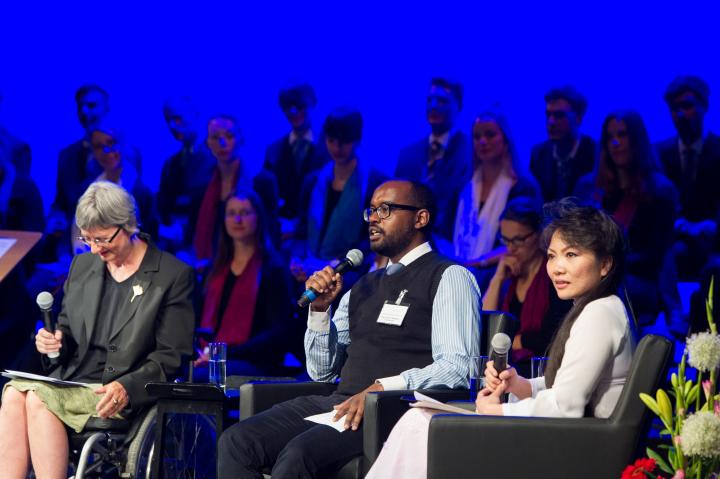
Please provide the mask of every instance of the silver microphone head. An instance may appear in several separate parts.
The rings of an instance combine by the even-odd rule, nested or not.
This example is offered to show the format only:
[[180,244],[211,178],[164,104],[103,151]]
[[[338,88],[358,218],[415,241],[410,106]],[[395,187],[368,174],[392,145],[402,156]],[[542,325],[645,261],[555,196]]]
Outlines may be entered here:
[[54,301],[53,295],[47,291],[43,291],[37,295],[36,300],[37,305],[43,310],[48,310],[52,309]]
[[362,251],[358,249],[353,249],[347,252],[346,258],[352,263],[353,267],[357,267],[361,265],[364,259],[364,255]]
[[498,333],[493,336],[491,343],[492,349],[496,352],[500,354],[504,354],[508,352],[511,348],[512,342],[510,338],[507,334],[503,333]]

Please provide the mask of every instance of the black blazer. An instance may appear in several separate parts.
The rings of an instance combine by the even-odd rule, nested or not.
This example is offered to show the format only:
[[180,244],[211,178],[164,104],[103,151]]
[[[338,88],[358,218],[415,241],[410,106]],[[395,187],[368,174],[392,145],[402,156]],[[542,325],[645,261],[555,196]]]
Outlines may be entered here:
[[472,165],[470,144],[465,134],[461,131],[456,131],[449,139],[443,158],[436,164],[434,178],[427,179],[427,166],[430,146],[427,136],[404,148],[400,152],[395,172],[395,177],[417,181],[427,184],[434,193],[437,204],[437,213],[434,226],[434,232],[448,240],[452,240],[458,198],[461,191],[472,175]]
[[[131,409],[135,410],[153,401],[143,387],[150,381],[166,381],[179,371],[183,358],[192,354],[192,342],[195,319],[191,299],[194,282],[193,269],[170,254],[161,251],[144,235],[140,236],[149,241],[146,256],[133,281],[141,286],[144,292],[132,301],[129,297],[121,307],[109,340],[105,371],[101,383],[106,384],[116,380],[124,386],[129,396]],[[71,381],[80,364],[84,361],[95,324],[104,318],[97,318],[106,265],[100,258],[89,252],[74,257],[64,289],[65,293],[57,328],[63,331],[63,343],[58,367],[49,375]]]
[[536,145],[532,148],[530,162],[530,169],[539,184],[544,202],[552,201],[571,194],[580,178],[593,171],[596,159],[596,142],[588,136],[582,134],[576,155],[569,162],[570,170],[565,191],[559,191],[557,185],[557,170],[556,161],[553,155],[553,143],[548,140]]
[[670,138],[658,144],[657,149],[662,166],[666,175],[678,190],[680,207],[679,216],[695,222],[708,219],[717,220],[720,212],[720,189],[717,184],[720,177],[720,137],[712,133],[708,133],[703,145],[697,168],[696,180],[690,189],[683,184],[682,168],[677,136]]
[[265,153],[264,168],[274,174],[277,180],[279,197],[281,204],[278,215],[284,218],[297,218],[301,213],[300,207],[303,182],[307,175],[317,170],[330,160],[325,144],[324,137],[320,138],[318,143],[311,143],[301,168],[297,168],[290,143],[288,134],[268,146]]

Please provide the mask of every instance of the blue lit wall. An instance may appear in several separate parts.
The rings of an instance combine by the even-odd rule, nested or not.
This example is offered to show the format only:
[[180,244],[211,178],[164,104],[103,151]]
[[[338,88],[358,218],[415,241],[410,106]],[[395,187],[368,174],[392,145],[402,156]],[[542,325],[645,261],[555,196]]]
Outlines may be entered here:
[[73,94],[79,84],[93,81],[108,88],[114,113],[124,120],[128,139],[143,151],[146,183],[156,190],[162,161],[177,148],[167,131],[160,111],[163,99],[172,94],[190,94],[206,112],[231,111],[239,115],[246,138],[244,160],[259,164],[266,144],[286,131],[286,124],[276,102],[277,88],[291,77],[305,78],[315,85],[319,99],[315,124],[319,127],[327,111],[338,104],[354,104],[362,110],[366,123],[362,157],[391,172],[399,147],[426,133],[423,101],[429,78],[437,73],[455,76],[465,83],[466,98],[461,125],[468,129],[473,113],[485,105],[499,103],[509,116],[522,157],[526,159],[531,145],[544,138],[544,90],[557,83],[572,83],[585,92],[591,102],[583,130],[598,138],[601,119],[610,109],[629,106],[638,109],[646,118],[653,140],[663,139],[674,131],[661,95],[670,78],[682,72],[704,76],[713,91],[707,127],[720,131],[720,41],[717,32],[720,13],[718,2],[641,2],[591,2],[474,2],[327,2],[259,3],[169,2],[56,2],[52,5],[26,2],[0,2],[0,86],[4,99],[0,107],[0,122],[32,145],[33,153],[32,173],[43,192],[46,208],[53,198],[57,151],[83,134],[75,117]]

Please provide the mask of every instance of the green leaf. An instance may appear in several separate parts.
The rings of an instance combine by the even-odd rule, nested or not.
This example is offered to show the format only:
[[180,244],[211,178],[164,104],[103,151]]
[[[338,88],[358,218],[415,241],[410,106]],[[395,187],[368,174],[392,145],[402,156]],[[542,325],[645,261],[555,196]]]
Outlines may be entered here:
[[661,417],[665,423],[667,427],[672,427],[673,417],[673,409],[669,398],[666,392],[662,389],[658,389],[656,393],[656,398]]
[[698,395],[700,392],[700,384],[695,384],[691,389],[688,394],[687,397],[687,402],[688,404],[692,404],[697,399]]
[[666,435],[671,435],[672,433],[671,431],[667,429],[664,429],[659,432],[660,437],[661,436]]
[[640,398],[643,402],[652,412],[658,416],[660,416],[660,411],[657,403],[653,397],[645,393],[640,393]]
[[674,474],[674,471],[662,457],[654,451],[648,447],[646,449],[646,453],[648,457],[655,460],[657,464],[663,472],[670,474]]
[[[693,385],[693,381],[692,380],[685,382],[684,391],[684,396],[687,398]],[[686,402],[690,402],[692,401],[688,401]]]

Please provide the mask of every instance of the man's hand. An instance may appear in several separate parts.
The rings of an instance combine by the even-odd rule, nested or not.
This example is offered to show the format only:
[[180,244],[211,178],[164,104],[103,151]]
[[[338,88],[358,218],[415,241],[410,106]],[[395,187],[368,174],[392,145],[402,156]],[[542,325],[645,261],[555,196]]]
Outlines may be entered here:
[[104,419],[111,417],[123,410],[129,403],[129,398],[127,392],[122,384],[117,381],[114,381],[95,390],[95,394],[104,394],[96,406],[96,410],[99,416]]
[[367,394],[371,392],[384,391],[383,385],[376,383],[338,405],[334,406],[336,413],[332,421],[336,421],[346,415],[344,426],[346,430],[351,429],[354,431],[358,429],[364,413],[365,398]]
[[326,311],[338,295],[342,289],[343,283],[342,277],[339,273],[335,273],[334,269],[330,266],[326,266],[325,268],[312,274],[306,281],[306,289],[313,288],[319,294],[311,306],[314,311]]

